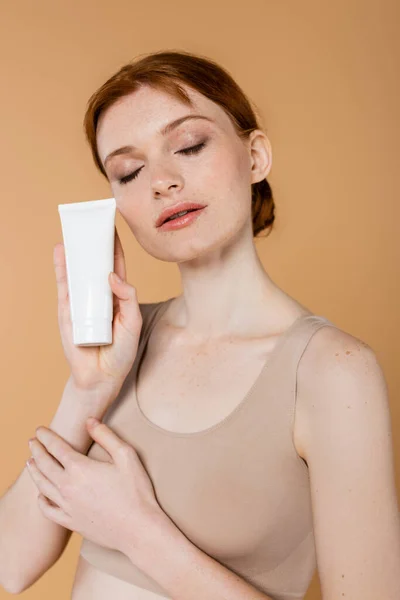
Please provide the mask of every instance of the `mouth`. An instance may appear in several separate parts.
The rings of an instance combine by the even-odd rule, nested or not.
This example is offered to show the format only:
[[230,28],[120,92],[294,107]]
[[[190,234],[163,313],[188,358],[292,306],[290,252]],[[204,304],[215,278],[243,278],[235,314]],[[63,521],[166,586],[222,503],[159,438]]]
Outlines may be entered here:
[[197,203],[191,202],[182,202],[177,204],[162,211],[156,222],[156,227],[159,227],[163,225],[167,222],[178,219],[187,214],[198,211],[206,206]]
[[162,231],[166,231],[179,229],[188,225],[196,220],[204,210],[207,207],[206,206],[196,209],[191,209],[180,212],[167,218],[162,224],[158,226],[158,229]]
[[189,213],[194,212],[199,210],[201,209],[191,209],[187,210],[181,211],[165,219],[162,223],[162,225],[167,222],[174,220],[183,216]]

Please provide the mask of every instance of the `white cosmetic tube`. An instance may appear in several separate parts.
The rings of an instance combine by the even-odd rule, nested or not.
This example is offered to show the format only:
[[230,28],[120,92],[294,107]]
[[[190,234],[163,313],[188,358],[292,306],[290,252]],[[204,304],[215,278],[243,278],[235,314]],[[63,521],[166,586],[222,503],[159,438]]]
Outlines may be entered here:
[[70,308],[73,332],[73,343],[78,346],[86,346],[107,345],[112,343],[113,293],[108,280],[109,273],[114,270],[114,248],[116,203],[114,198],[63,204],[58,205],[64,243]]

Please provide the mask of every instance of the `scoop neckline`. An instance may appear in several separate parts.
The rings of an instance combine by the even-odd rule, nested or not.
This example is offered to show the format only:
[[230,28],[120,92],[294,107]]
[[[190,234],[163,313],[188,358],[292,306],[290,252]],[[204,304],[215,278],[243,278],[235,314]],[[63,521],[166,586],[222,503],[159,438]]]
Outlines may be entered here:
[[133,396],[134,406],[138,415],[149,427],[166,436],[173,437],[178,437],[193,438],[206,435],[221,427],[236,416],[237,413],[247,405],[264,374],[278,354],[287,339],[300,322],[306,318],[316,316],[311,311],[298,316],[286,330],[281,334],[272,350],[269,354],[259,373],[249,389],[242,399],[228,415],[216,423],[202,430],[191,432],[177,432],[163,428],[150,420],[142,410],[139,404],[137,392],[137,387],[138,375],[144,353],[147,347],[152,331],[154,327],[165,311],[169,304],[175,297],[160,302],[151,316],[153,317],[149,326],[146,331],[145,338],[142,343],[137,368],[136,367],[133,383]]

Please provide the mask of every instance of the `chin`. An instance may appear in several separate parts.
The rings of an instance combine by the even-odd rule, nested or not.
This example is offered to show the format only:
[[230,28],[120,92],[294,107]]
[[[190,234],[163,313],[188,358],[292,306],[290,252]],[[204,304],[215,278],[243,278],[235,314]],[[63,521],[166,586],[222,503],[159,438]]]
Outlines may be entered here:
[[163,261],[168,262],[181,263],[197,259],[210,251],[210,243],[203,240],[202,242],[197,238],[192,238],[188,240],[176,242],[172,237],[166,240],[162,247],[158,241],[154,246],[143,245],[144,250],[157,259]]

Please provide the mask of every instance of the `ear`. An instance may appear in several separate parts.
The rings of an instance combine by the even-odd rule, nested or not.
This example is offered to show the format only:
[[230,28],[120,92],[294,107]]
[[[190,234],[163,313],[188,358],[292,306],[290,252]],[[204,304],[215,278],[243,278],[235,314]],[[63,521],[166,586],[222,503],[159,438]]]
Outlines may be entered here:
[[268,138],[264,132],[258,129],[252,131],[247,142],[250,155],[251,173],[251,184],[256,183],[265,179],[271,170],[272,162],[272,150],[270,142]]

